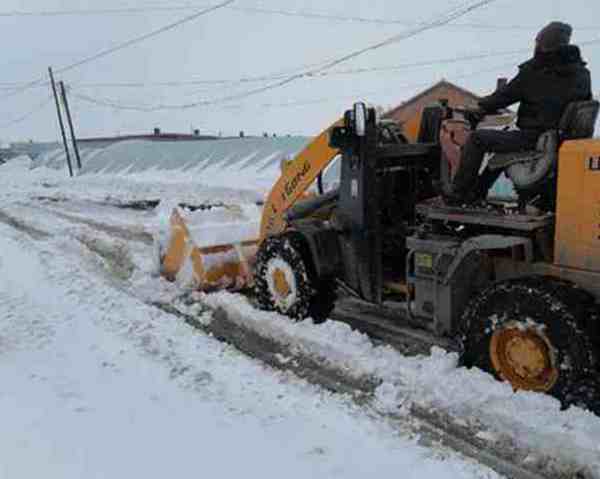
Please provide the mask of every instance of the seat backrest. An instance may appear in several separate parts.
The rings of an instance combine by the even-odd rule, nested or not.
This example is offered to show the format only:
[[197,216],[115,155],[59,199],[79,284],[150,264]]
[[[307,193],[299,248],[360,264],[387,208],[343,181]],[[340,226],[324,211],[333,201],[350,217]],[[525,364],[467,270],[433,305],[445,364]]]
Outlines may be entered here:
[[567,105],[559,124],[559,129],[562,139],[574,139],[591,138],[593,135],[596,121],[600,108],[600,102],[593,100],[588,101],[572,102]]
[[441,106],[433,106],[425,107],[422,113],[420,126],[417,141],[419,143],[439,143],[439,136],[442,122],[444,115],[444,110]]

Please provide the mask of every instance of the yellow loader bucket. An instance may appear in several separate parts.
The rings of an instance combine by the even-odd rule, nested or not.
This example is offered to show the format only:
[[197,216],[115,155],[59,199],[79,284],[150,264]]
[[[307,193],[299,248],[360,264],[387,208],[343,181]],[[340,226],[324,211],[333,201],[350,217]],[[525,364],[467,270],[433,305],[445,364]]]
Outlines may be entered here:
[[258,240],[243,241],[225,244],[200,247],[195,244],[193,238],[180,213],[174,208],[169,220],[170,229],[166,246],[161,253],[161,274],[170,281],[179,280],[191,285],[196,289],[207,291],[218,289],[240,290],[253,285],[252,270],[258,245]]

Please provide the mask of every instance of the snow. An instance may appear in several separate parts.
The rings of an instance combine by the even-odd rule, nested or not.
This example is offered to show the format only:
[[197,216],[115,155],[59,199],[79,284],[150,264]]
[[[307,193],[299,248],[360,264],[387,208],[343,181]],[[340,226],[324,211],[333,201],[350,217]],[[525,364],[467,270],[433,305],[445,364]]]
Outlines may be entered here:
[[[66,190],[80,200],[113,204],[120,204],[143,200],[160,200],[165,204],[173,204],[180,202],[192,205],[215,204],[246,204],[263,201],[266,191],[248,182],[244,188],[233,188],[203,184],[189,177],[171,175],[167,178],[160,172],[151,174],[131,176],[124,175],[120,176],[95,174],[69,178],[67,171],[37,166],[32,172],[14,166],[15,160],[11,160],[0,167],[0,173],[5,177],[3,181],[4,191],[0,191],[0,195],[5,195],[9,199],[16,193],[21,193],[23,181],[27,182],[27,192],[28,197],[39,196],[60,200],[64,198]],[[3,175],[9,170],[10,174]]]
[[234,242],[256,240],[259,236],[260,223],[262,208],[254,204],[245,204],[212,209],[208,211],[182,212],[184,218],[194,242],[198,247],[227,244]]
[[[226,478],[241,473],[351,477],[368,474],[396,476],[399,470],[415,477],[491,477],[487,471],[438,452],[419,448],[410,438],[397,434],[365,415],[340,397],[328,395],[291,377],[267,369],[206,336],[194,332],[174,318],[145,305],[142,301],[169,300],[182,291],[156,277],[155,252],[149,244],[94,229],[73,219],[91,220],[137,232],[155,232],[178,201],[220,201],[233,207],[184,212],[193,227],[195,241],[226,239],[224,231],[257,226],[259,210],[253,201],[262,193],[249,180],[245,191],[185,181],[161,180],[159,175],[142,180],[136,175],[83,175],[71,180],[62,172],[42,167],[31,170],[25,160],[0,165],[0,209],[54,236],[38,244],[25,239],[24,234],[0,225],[0,314],[6,313],[0,324],[0,367],[7,387],[0,395],[0,407],[6,427],[1,475],[31,477],[37,464],[51,463],[50,477],[145,475],[150,477],[197,472],[200,450],[203,474],[216,473]],[[540,394],[517,392],[480,371],[457,367],[457,355],[435,348],[426,357],[405,357],[392,348],[374,345],[367,336],[332,320],[316,326],[311,320],[295,323],[275,313],[256,311],[242,295],[223,292],[198,296],[212,307],[224,307],[233,320],[356,377],[372,376],[383,380],[376,393],[379,411],[409,414],[411,404],[447,413],[457,421],[485,427],[481,434],[492,439],[507,436],[548,456],[586,465],[600,477],[600,418],[575,407],[560,412],[558,401]],[[164,198],[157,210],[140,212],[103,204],[150,197]],[[114,274],[113,268],[132,263],[134,269],[127,275]],[[36,201],[40,195],[69,201]],[[227,461],[233,451],[241,460]],[[101,259],[88,245],[104,253]]]
[[0,164],[3,174],[10,174],[16,172],[17,174],[24,171],[28,169],[32,166],[32,162],[30,158],[26,155],[22,155],[10,159],[3,164]]
[[[256,187],[268,190],[279,174],[280,164],[283,159],[293,157],[309,140],[305,137],[283,137],[279,138],[241,138],[194,141],[162,141],[132,140],[122,141],[103,147],[85,147],[81,149],[82,168],[79,175],[115,175],[133,177],[138,181],[151,180],[159,176],[163,181],[194,182],[207,182],[212,186],[246,189],[250,183]],[[63,149],[56,149],[42,154],[35,162],[36,166],[66,171],[66,158]]]
[[532,447],[548,456],[590,465],[600,471],[600,449],[597,444],[600,433],[600,418],[586,411],[573,407],[561,412],[559,402],[549,396],[526,392],[514,392],[508,384],[498,382],[482,371],[457,367],[458,355],[434,347],[428,357],[406,357],[389,347],[374,346],[366,335],[351,329],[348,325],[332,321],[315,326],[310,319],[296,324],[275,313],[255,311],[245,298],[225,292],[204,295],[203,300],[213,307],[224,307],[232,319],[284,344],[293,344],[305,353],[359,378],[372,375],[383,380],[378,392],[381,409],[393,411],[407,403],[412,402],[429,409],[439,410],[477,425],[482,424],[502,435],[507,435],[526,447]]
[[[154,225],[156,214],[101,206],[89,201],[100,191],[100,179],[95,181],[96,191],[89,192],[83,177],[61,181],[53,170],[28,170],[26,162],[0,167],[0,210],[52,235],[47,239],[33,240],[24,232],[0,223],[0,370],[4,385],[0,392],[0,419],[4,430],[0,442],[0,477],[98,478],[103,477],[340,477],[386,477],[495,478],[496,474],[445,449],[420,446],[415,437],[371,416],[343,396],[330,394],[290,375],[271,370],[139,299],[140,286],[161,295],[171,286],[152,276],[152,247],[136,238],[115,237],[115,230],[100,230],[76,219],[94,220],[97,225]],[[59,185],[60,194],[70,199],[66,203],[44,202],[33,199],[49,182]],[[127,275],[115,275],[113,269],[129,262],[136,268]]]

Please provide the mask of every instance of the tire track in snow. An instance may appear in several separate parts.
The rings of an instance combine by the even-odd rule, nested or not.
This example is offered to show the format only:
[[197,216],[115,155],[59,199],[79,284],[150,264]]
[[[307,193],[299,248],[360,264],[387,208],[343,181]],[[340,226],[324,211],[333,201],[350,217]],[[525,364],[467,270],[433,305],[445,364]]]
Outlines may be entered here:
[[[24,237],[22,245],[32,246],[32,253],[37,253],[40,262],[53,280],[53,287],[71,292],[72,288],[86,293],[75,298],[73,308],[80,322],[83,317],[88,318],[97,326],[110,333],[115,334],[132,344],[160,367],[167,367],[172,381],[203,399],[219,402],[228,401],[233,417],[258,414],[262,423],[279,422],[276,412],[274,417],[268,404],[278,399],[273,397],[273,386],[293,394],[287,401],[293,401],[290,412],[301,417],[306,414],[319,415],[320,406],[300,401],[295,387],[318,396],[319,400],[338,404],[351,415],[362,417],[369,425],[373,418],[343,398],[334,396],[275,370],[268,369],[260,362],[250,360],[229,346],[207,336],[195,334],[182,321],[173,321],[175,317],[148,306],[122,291],[117,290],[109,285],[100,277],[89,273],[85,256],[92,253],[83,250],[81,245],[70,243],[71,247],[65,247],[65,238],[56,238],[48,241],[33,242]],[[85,398],[75,398],[70,384],[58,385],[57,393],[67,400],[74,400],[78,410],[85,412]],[[435,453],[456,458],[456,453],[445,448],[435,447]],[[392,428],[377,420],[371,427],[400,432],[397,427]],[[231,391],[221,384],[221,377],[229,384],[239,384],[240,390]],[[247,398],[248,394],[256,399],[257,409],[248,409]],[[406,441],[408,431],[404,429],[402,438],[395,437],[394,441]],[[61,251],[63,257],[61,261],[57,261],[56,251]],[[495,477],[492,473],[481,474],[477,477]],[[207,352],[214,357],[207,362],[206,358]]]
[[[174,316],[154,307],[139,303],[138,308],[146,313],[141,318],[133,319],[127,315],[107,317],[103,326],[135,343],[145,354],[170,367],[170,376],[185,387],[204,392],[207,381],[212,381],[211,374],[198,369],[188,358],[179,354],[177,350],[177,341],[172,334],[159,335],[157,330],[164,324],[172,323]],[[94,255],[90,250],[82,250],[82,246],[71,243],[68,247],[64,244],[67,239],[56,238],[37,245],[41,252],[41,260],[50,271],[55,285],[62,286],[75,287],[80,290],[95,291],[95,307],[99,302],[101,311],[123,310],[127,307],[122,302],[122,296],[132,299],[131,293],[115,290],[113,283],[104,288],[98,286],[98,281],[104,283],[99,276],[89,276],[90,257]],[[61,274],[54,261],[48,250],[52,246],[58,247],[68,258],[60,264],[68,266],[66,272]],[[309,365],[313,371],[312,382],[320,386],[331,380],[331,376],[318,365]],[[190,331],[189,326],[178,321],[181,341],[189,342],[199,337]],[[390,426],[404,436],[412,431],[409,418],[405,418],[400,422]],[[208,336],[202,336],[217,348],[227,352],[231,347]],[[355,394],[360,387],[356,382],[350,382],[342,392]],[[227,325],[219,334],[215,328],[219,340],[229,336],[231,329]],[[359,399],[357,406],[362,413],[366,413],[380,421],[375,414],[361,408],[362,404]],[[335,390],[339,392],[344,383],[343,378],[338,378]],[[79,307],[92,308],[83,298],[79,298]],[[276,360],[285,362],[285,355],[275,355]],[[264,367],[262,362],[258,362],[256,367]],[[254,344],[254,349],[264,343]],[[276,371],[284,368],[276,368],[271,371]]]
[[421,444],[429,446],[442,445],[478,461],[499,473],[513,479],[573,479],[598,478],[594,473],[577,464],[564,464],[531,450],[519,447],[508,438],[487,442],[485,429],[477,430],[442,413],[433,412],[414,404],[408,404],[401,413],[381,412],[377,406],[376,389],[382,380],[366,376],[358,378],[329,364],[327,359],[318,360],[310,355],[304,354],[301,349],[290,344],[283,344],[242,325],[221,308],[214,309],[212,322],[200,321],[194,316],[178,310],[169,304],[153,303],[158,307],[182,318],[187,324],[234,346],[247,355],[283,371],[290,371],[312,383],[335,393],[350,394],[356,404],[381,420],[389,422],[402,431],[408,427],[418,436]]
[[[436,418],[428,411],[418,411],[412,410],[413,418],[388,416],[387,419],[401,423],[404,428],[416,418],[421,420],[422,426],[418,429],[430,443],[440,442],[470,457],[474,457],[482,462],[503,473],[515,478],[530,479],[544,477],[571,477],[563,471],[559,476],[554,472],[541,473],[536,471],[536,466],[532,469],[518,463],[529,459],[523,451],[515,450],[507,457],[501,457],[494,453],[493,448],[486,447],[485,441],[475,440],[473,431],[454,425],[442,416]],[[222,323],[222,328],[215,336],[227,340],[249,355],[265,361],[259,354],[262,350],[256,342],[248,347],[240,343],[240,334],[236,339],[232,328],[228,327],[226,323]],[[321,375],[313,373],[313,378],[304,376],[310,381],[331,390],[338,391],[343,383],[337,378],[337,386],[332,387],[331,376],[331,371],[321,369]],[[142,345],[151,355],[156,351],[153,345],[155,341],[152,336],[146,336],[142,340]],[[287,360],[285,354],[280,354],[278,361],[282,364],[270,364],[281,369],[290,369],[282,366]],[[174,365],[173,369],[175,375],[187,371],[187,366]],[[356,384],[348,385],[345,392],[357,388]],[[541,460],[538,456],[537,461]],[[552,465],[552,461],[548,462]]]
[[50,234],[45,231],[36,228],[28,224],[21,219],[11,215],[4,210],[0,210],[0,222],[12,227],[20,231],[25,233],[33,238],[38,240],[45,239],[51,236]]
[[[112,236],[128,241],[133,241],[140,242],[146,245],[153,245],[153,235],[140,229],[138,225],[132,225],[131,227],[117,226],[83,217],[75,214],[66,213],[59,211],[52,207],[44,207],[40,205],[34,205],[38,208],[48,212],[58,217],[66,220],[72,223],[79,223],[90,227],[98,231],[104,232]],[[30,204],[26,206],[32,207]]]

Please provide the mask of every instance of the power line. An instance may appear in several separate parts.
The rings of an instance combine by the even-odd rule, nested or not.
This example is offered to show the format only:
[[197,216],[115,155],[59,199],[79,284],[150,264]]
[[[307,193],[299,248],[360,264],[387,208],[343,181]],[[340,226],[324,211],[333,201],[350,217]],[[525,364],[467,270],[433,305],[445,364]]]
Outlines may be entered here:
[[[367,53],[415,36],[424,32],[449,23],[477,9],[494,2],[495,0],[477,0],[463,3],[435,16],[430,21],[422,23],[417,27],[398,33],[379,42],[354,51],[340,57],[323,62],[317,67],[300,72],[273,83],[250,90],[210,100],[205,100],[175,105],[159,105],[144,108],[128,105],[127,109],[149,112],[163,110],[183,110],[203,106],[208,106],[245,98],[282,87],[303,78],[312,76]],[[112,102],[115,106],[116,102]]]
[[[79,67],[96,60],[158,35],[196,19],[201,16],[224,7],[234,2],[236,0],[226,0],[218,4],[204,9],[191,15],[185,17],[146,34],[142,35],[116,45],[107,49],[63,67],[55,69],[55,73],[63,73]],[[15,95],[44,82],[45,77],[29,82],[22,87],[0,98],[4,98]]]
[[[493,57],[520,53],[529,51],[529,49],[517,50],[498,52],[483,53],[439,60],[433,60],[389,67],[376,67],[368,69],[356,69],[334,72],[337,74],[358,73],[365,71],[385,71],[409,66],[420,65],[432,65],[442,63],[454,63],[461,60]],[[258,108],[293,107],[320,104],[342,99],[353,98],[374,94],[381,94],[381,91],[372,91],[370,92],[365,92],[360,95],[348,95],[340,97],[333,97],[329,96],[325,97],[307,100],[295,100],[287,102],[276,103],[268,102],[255,105]],[[124,105],[115,100],[101,99],[95,98],[79,93],[72,93],[73,96],[85,102],[120,110],[128,110],[150,112],[154,110],[154,107],[146,105]],[[501,70],[508,67],[513,67],[515,63],[503,63],[503,64],[458,75],[453,75],[451,79],[458,79],[467,78]],[[420,82],[401,85],[394,85],[394,88],[416,88],[429,86],[432,82]],[[600,44],[600,38],[580,42],[579,45],[595,45]],[[238,104],[223,107],[223,109],[239,110],[243,106]]]
[[[252,13],[273,14],[282,16],[299,17],[313,19],[331,20],[341,22],[360,23],[382,25],[395,25],[414,26],[416,22],[407,20],[374,18],[354,16],[335,15],[330,13],[314,12],[302,10],[268,9],[269,8],[254,7],[233,6],[229,9]],[[458,24],[447,25],[448,27],[459,28],[469,28],[485,30],[537,30],[540,26],[512,25],[495,25],[475,23],[460,23]],[[597,31],[597,27],[580,27],[576,28],[582,30],[584,29]]]
[[32,88],[44,85],[47,85],[47,83],[43,77],[34,80],[26,83],[14,89],[10,89],[9,93],[0,96],[0,99],[8,98],[19,94]]
[[225,0],[225,1],[213,6],[204,9],[192,15],[190,15],[172,23],[151,32],[121,43],[117,45],[66,66],[56,69],[56,73],[63,73],[123,49],[158,35],[194,20],[201,16],[224,7],[234,2],[236,0]]
[[[529,49],[519,49],[501,51],[476,53],[462,56],[448,57],[422,61],[383,66],[353,68],[342,70],[324,71],[314,74],[306,74],[306,78],[320,78],[324,77],[371,73],[403,71],[422,67],[433,66],[505,56],[510,56],[529,52]],[[271,75],[247,76],[236,79],[186,80],[172,80],[152,82],[138,82],[134,81],[78,83],[70,86],[75,90],[91,88],[138,88],[196,86],[202,85],[209,86],[231,86],[248,83],[257,83],[285,78],[289,75],[281,73]],[[0,83],[0,90],[16,90],[22,83]],[[39,87],[47,86],[47,82]]]
[[[415,62],[379,66],[351,68],[342,70],[323,71],[313,75],[306,73],[306,78],[315,78],[358,74],[403,71],[414,68],[433,66],[491,58],[516,55],[530,52],[530,48],[494,51],[486,51],[450,57],[446,57]],[[203,85],[210,86],[230,86],[247,83],[257,83],[286,78],[289,73],[277,73],[267,75],[245,76],[235,79],[206,79],[170,80],[153,82],[133,81],[78,83],[70,86],[74,89],[97,88],[131,88],[164,87],[193,86]],[[13,90],[24,84],[17,82],[0,82],[0,90]],[[600,44],[600,38],[578,42],[579,47]],[[45,86],[47,83],[38,86]]]
[[188,5],[156,7],[130,7],[114,8],[92,9],[76,9],[54,10],[17,10],[0,12],[0,17],[48,17],[71,16],[99,16],[106,15],[127,14],[177,11],[186,10],[192,10],[200,7],[200,5],[196,6]]
[[[0,91],[16,92],[14,91],[19,90],[30,83],[18,82],[7,82],[5,83],[0,83]],[[47,87],[49,84],[49,82],[43,82],[45,83],[40,83],[33,86],[37,87]]]
[[[305,78],[317,78],[331,76],[400,71],[415,68],[447,64],[505,56],[515,55],[525,53],[530,51],[530,49],[519,49],[502,51],[477,53],[468,55],[442,58],[423,61],[384,66],[354,68],[342,70],[324,71],[313,74],[306,74]],[[74,89],[89,88],[132,88],[155,87],[183,86],[204,85],[225,85],[229,86],[237,84],[259,82],[286,78],[286,75],[280,74],[278,75],[264,76],[250,76],[237,79],[193,80],[183,81],[147,82],[117,82],[95,83],[80,83],[73,87]]]
[[[255,108],[279,108],[305,106],[326,103],[343,99],[355,99],[358,97],[365,97],[369,95],[380,95],[383,91],[377,90],[375,91],[363,92],[359,94],[339,96],[330,96],[318,98],[301,100],[296,100],[285,102],[268,102],[252,105]],[[111,100],[95,98],[79,93],[71,93],[71,96],[85,102],[101,106],[120,110],[151,111],[152,106],[134,105],[124,105]],[[504,63],[492,67],[468,72],[457,75],[453,75],[451,79],[457,79],[473,77],[487,73],[499,71],[515,65],[512,63]],[[393,89],[410,89],[430,86],[432,82],[429,81],[425,82],[417,82],[399,85],[395,84]],[[246,105],[237,104],[233,105],[222,106],[222,109],[233,110],[243,110]]]
[[6,123],[0,124],[0,128],[5,128],[21,122],[27,119],[37,112],[41,110],[53,101],[53,97],[50,96],[41,103],[35,106],[33,109],[21,116],[10,120]]
[[[206,5],[188,4],[136,7],[107,8],[99,9],[76,9],[56,10],[26,11],[20,10],[0,12],[0,17],[48,17],[71,16],[98,16],[126,14],[163,13],[192,10]],[[278,9],[248,6],[228,6],[227,9],[248,13],[263,14],[340,22],[379,25],[393,25],[414,26],[416,22],[408,20],[339,15],[326,12],[319,12],[307,10],[298,10]],[[470,29],[498,31],[515,30],[532,31],[537,30],[540,26],[514,24],[510,25],[505,25],[478,23],[460,23],[447,26],[451,28]],[[597,27],[589,26],[579,26],[576,30],[590,30],[597,31]]]
[[[228,85],[234,83],[241,83],[266,81],[274,79],[283,78],[295,72],[308,68],[320,65],[322,63],[313,63],[291,69],[282,70],[276,73],[258,76],[249,76],[236,79],[198,80],[171,80],[160,82],[119,82],[97,83],[80,83],[76,85],[79,87],[101,87],[110,86],[108,87],[138,88],[146,86],[163,86],[208,85]],[[10,91],[18,89],[28,84],[24,82],[0,82],[0,90],[8,90]],[[35,85],[39,87],[48,86],[47,80],[44,84]]]
[[[441,64],[450,64],[462,61],[512,55],[530,51],[527,49],[520,49],[518,50],[510,50],[499,52],[492,52],[480,53],[456,57],[409,63],[392,66],[352,69],[322,73],[341,74],[355,74],[367,72],[398,71],[408,67],[419,66],[431,66]],[[156,107],[148,105],[126,105],[117,100],[95,98],[81,93],[73,93],[73,95],[83,101],[101,106],[109,107],[114,109],[147,112],[156,111]],[[316,99],[307,101],[295,101],[277,104],[263,103],[258,106],[268,108],[274,105],[283,107],[288,106],[307,105],[321,103],[329,100],[327,99]],[[580,42],[579,45],[596,45],[600,44],[600,38]],[[478,75],[491,70],[485,69],[459,76],[454,76],[457,78],[468,77],[472,75]],[[514,63],[505,63],[499,66],[493,67],[491,71],[495,71],[510,66],[514,66]],[[431,84],[428,82],[405,86],[401,86],[407,88],[411,86],[425,86]]]

